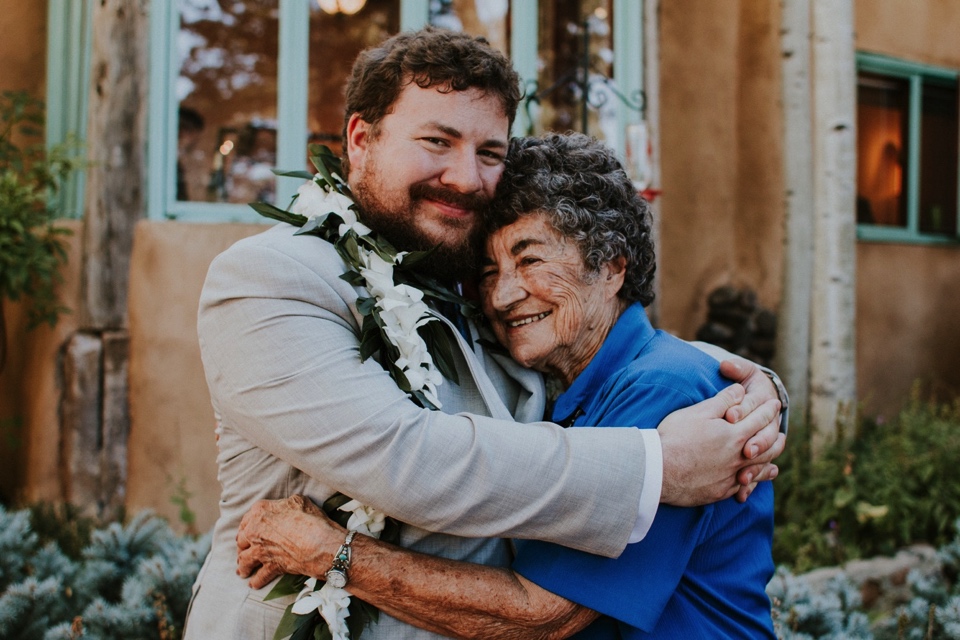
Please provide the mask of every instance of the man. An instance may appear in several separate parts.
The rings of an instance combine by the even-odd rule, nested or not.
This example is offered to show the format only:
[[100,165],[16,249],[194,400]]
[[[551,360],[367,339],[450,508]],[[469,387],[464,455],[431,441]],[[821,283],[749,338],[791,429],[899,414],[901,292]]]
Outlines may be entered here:
[[[563,430],[547,423],[516,425],[542,419],[544,407],[542,380],[504,357],[485,351],[446,322],[460,349],[454,353],[460,384],[447,381],[439,388],[444,413],[418,409],[374,359],[360,362],[357,290],[340,278],[344,267],[330,244],[311,236],[292,236],[294,229],[283,224],[234,246],[212,263],[201,299],[198,326],[203,360],[213,402],[221,420],[219,465],[223,494],[212,549],[197,582],[186,629],[186,638],[271,637],[288,599],[262,602],[269,589],[251,590],[236,573],[236,529],[244,512],[257,500],[300,493],[321,501],[337,490],[402,520],[401,545],[435,555],[504,567],[510,559],[505,537],[541,539],[612,557],[647,530],[658,501],[697,505],[736,493],[738,467],[745,485],[776,475],[768,463],[783,449],[775,421],[779,404],[767,379],[746,362],[740,364],[750,396],[739,406],[740,388],[666,419],[659,430]],[[347,175],[367,225],[388,237],[401,251],[439,246],[428,269],[450,281],[473,273],[479,209],[491,197],[503,167],[509,130],[519,100],[518,79],[506,58],[478,39],[428,28],[415,34],[402,34],[360,55],[348,87],[344,146]],[[364,637],[435,637],[384,615]],[[739,424],[710,428],[728,410],[739,415],[760,406]]]

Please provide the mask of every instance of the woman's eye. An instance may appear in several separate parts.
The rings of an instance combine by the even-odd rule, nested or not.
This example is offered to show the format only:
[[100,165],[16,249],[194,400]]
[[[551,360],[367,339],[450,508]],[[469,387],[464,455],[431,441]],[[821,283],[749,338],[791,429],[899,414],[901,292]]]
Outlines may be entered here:
[[533,256],[526,256],[520,259],[520,264],[523,266],[527,266],[535,264],[541,262],[540,258]]

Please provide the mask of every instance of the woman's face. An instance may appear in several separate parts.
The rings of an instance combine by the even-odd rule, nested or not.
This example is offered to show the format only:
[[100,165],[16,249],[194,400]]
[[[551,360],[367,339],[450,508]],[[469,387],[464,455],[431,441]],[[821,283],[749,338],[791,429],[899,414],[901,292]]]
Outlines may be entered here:
[[587,273],[577,245],[552,228],[546,213],[536,213],[522,217],[514,223],[496,231],[487,240],[480,282],[483,309],[499,341],[508,348],[513,358],[524,366],[558,376],[567,387],[593,358],[622,309],[617,293],[623,285],[623,264],[605,265],[597,274]]

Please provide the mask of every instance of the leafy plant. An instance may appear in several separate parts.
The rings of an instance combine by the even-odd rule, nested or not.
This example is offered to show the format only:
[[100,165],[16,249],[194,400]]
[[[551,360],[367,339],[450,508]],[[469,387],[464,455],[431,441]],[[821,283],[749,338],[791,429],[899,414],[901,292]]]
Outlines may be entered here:
[[[0,507],[0,637],[12,640],[54,640],[80,638],[132,638],[174,640],[180,638],[193,583],[209,547],[209,537],[176,536],[165,522],[147,513],[140,514],[126,524],[115,522],[95,527],[74,508],[54,509],[47,505],[10,513]],[[40,529],[49,528],[56,522],[72,533],[61,538],[34,529],[34,520]],[[71,546],[76,542],[82,545],[77,554],[72,553],[60,544]]]
[[69,235],[69,230],[53,225],[57,212],[50,204],[52,197],[61,186],[66,176],[83,165],[74,143],[47,149],[42,142],[44,115],[43,102],[24,93],[7,91],[0,94],[0,371],[4,366],[6,351],[5,320],[2,308],[3,299],[15,301],[26,295],[32,302],[27,311],[28,327],[32,328],[45,322],[52,326],[67,308],[59,302],[55,294],[55,287],[62,279],[60,269],[67,259],[64,236]]
[[960,401],[944,406],[923,401],[916,389],[910,402],[896,418],[888,422],[877,419],[861,419],[854,438],[829,445],[817,460],[812,460],[802,429],[793,434],[774,489],[776,493],[774,559],[800,572],[818,566],[838,564],[854,558],[892,554],[899,548],[920,540],[938,546],[951,540],[954,520],[960,516]]

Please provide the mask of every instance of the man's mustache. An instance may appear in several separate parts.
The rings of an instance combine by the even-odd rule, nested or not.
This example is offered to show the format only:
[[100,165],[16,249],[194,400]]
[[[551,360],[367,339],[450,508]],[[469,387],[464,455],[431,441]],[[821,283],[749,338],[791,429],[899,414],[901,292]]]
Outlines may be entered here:
[[466,194],[447,188],[434,186],[422,183],[411,185],[409,190],[410,198],[414,201],[422,199],[433,200],[475,212],[480,212],[489,202],[490,198],[480,193]]

